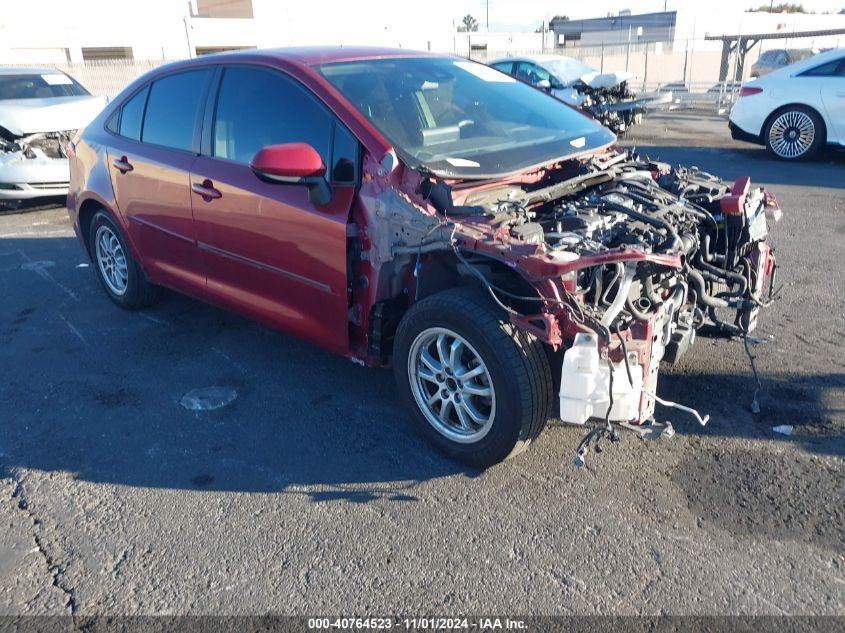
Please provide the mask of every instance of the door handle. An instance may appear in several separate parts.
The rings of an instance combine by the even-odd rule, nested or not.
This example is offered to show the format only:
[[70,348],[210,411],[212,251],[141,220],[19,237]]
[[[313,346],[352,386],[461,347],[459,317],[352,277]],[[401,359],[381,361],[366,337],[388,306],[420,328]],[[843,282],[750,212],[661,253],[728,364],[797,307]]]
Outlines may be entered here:
[[222,193],[213,186],[213,182],[209,179],[205,179],[202,183],[193,183],[191,188],[194,193],[202,196],[205,201],[209,201],[212,199],[217,199],[222,197]]
[[122,173],[126,173],[133,170],[134,168],[128,160],[126,156],[121,156],[120,158],[113,161],[113,165],[116,169]]

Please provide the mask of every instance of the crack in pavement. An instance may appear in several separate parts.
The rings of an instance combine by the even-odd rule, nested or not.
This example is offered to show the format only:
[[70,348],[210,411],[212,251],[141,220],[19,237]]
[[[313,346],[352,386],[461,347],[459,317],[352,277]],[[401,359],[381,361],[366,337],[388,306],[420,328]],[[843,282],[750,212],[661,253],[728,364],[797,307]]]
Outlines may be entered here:
[[52,585],[61,591],[66,597],[65,608],[69,610],[71,616],[76,615],[78,608],[75,595],[75,589],[67,583],[66,567],[62,564],[50,553],[43,537],[44,524],[31,508],[23,481],[12,472],[10,478],[14,485],[11,498],[16,504],[18,509],[27,517],[33,528],[32,536],[36,547],[35,549],[44,560],[52,580]]

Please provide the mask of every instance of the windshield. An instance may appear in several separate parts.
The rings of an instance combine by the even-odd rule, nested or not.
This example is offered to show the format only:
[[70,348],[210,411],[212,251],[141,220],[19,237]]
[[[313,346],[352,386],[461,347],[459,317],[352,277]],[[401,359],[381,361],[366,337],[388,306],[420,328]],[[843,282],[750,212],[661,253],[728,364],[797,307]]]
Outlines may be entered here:
[[570,83],[589,73],[594,73],[597,71],[588,65],[578,60],[565,57],[552,60],[544,60],[539,63],[562,81],[566,83]]
[[616,139],[611,132],[565,104],[492,68],[462,59],[440,58],[392,58],[332,63],[319,66],[318,71],[388,139],[403,159],[412,167],[423,166],[440,176],[460,178],[487,178],[517,172],[567,156],[605,146]]
[[0,74],[0,100],[27,99],[46,98],[89,95],[90,93],[66,74],[57,71],[52,73],[36,74],[22,74],[6,75]]

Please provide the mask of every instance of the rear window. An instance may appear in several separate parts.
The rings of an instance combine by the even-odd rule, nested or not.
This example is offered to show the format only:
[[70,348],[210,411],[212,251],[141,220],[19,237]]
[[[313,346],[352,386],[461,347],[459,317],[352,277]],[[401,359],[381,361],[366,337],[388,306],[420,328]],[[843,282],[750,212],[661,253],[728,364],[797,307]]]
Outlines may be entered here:
[[78,83],[66,74],[57,71],[52,73],[30,74],[0,75],[0,100],[29,99],[49,98],[73,96],[83,96],[91,94]]
[[209,71],[207,68],[167,76],[152,83],[145,112],[141,141],[187,151],[192,151],[193,145],[194,129]]

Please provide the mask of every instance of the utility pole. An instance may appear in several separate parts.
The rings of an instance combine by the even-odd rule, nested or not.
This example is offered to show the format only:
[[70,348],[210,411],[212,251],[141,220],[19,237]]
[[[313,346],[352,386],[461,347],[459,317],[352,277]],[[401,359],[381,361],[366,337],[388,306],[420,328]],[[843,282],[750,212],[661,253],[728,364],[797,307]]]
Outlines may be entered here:
[[485,5],[486,3],[486,28],[489,33],[489,0],[486,0]]
[[185,32],[188,55],[188,58],[194,58],[196,55],[194,45],[193,47],[192,35],[191,30],[192,32],[193,27],[188,16],[183,16],[183,21]]

